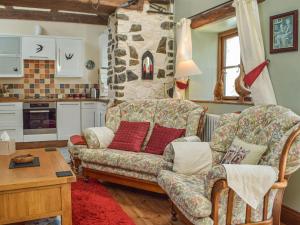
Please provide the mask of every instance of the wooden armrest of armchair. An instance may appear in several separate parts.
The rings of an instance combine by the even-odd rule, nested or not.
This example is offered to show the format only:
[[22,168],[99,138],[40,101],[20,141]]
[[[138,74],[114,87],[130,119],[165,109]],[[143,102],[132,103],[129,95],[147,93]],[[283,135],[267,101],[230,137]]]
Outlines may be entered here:
[[[260,222],[251,222],[251,217],[252,209],[247,203],[246,210],[246,216],[245,223],[239,225],[280,225],[280,218],[282,201],[283,197],[283,193],[288,183],[288,177],[285,176],[288,154],[291,147],[295,141],[298,136],[300,136],[300,127],[292,132],[292,133],[287,140],[282,151],[280,159],[278,180],[264,197],[263,208],[263,220]],[[218,214],[220,206],[220,198],[223,191],[228,190],[227,208],[226,221],[226,225],[231,225],[232,223],[234,204],[234,200],[235,192],[229,187],[227,181],[223,178],[218,179],[220,180],[216,180],[213,186],[211,195],[212,207],[212,212],[211,216],[214,221],[214,225],[219,225],[219,216]],[[269,196],[271,189],[276,189],[278,190],[274,201],[272,214],[272,218],[268,220],[268,214]]]

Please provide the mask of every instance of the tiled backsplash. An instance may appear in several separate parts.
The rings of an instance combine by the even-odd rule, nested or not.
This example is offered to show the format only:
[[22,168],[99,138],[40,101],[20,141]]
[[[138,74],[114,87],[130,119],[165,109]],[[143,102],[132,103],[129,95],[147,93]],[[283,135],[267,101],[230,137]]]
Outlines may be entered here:
[[99,84],[68,84],[56,83],[55,74],[55,61],[43,60],[24,60],[24,76],[22,84],[7,84],[9,89],[10,95],[16,97],[49,97],[56,98],[60,95],[63,97],[70,94],[81,94],[85,93],[85,90],[92,87],[99,88]]

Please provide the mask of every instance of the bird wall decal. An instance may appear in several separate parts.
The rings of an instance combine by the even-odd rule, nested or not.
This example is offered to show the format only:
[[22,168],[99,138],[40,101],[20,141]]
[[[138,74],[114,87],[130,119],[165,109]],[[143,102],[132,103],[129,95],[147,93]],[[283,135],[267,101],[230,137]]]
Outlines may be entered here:
[[73,58],[74,54],[70,53],[69,54],[65,53],[65,57],[67,60],[71,60]]
[[39,47],[36,48],[36,53],[38,53],[42,51],[44,47],[42,46],[44,45],[39,44],[35,44]]

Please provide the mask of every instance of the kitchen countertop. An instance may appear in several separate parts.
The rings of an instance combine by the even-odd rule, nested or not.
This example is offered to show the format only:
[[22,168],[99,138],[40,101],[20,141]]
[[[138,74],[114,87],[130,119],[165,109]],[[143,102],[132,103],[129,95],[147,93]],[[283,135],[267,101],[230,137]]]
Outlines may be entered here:
[[109,101],[109,99],[105,97],[97,98],[99,99],[85,98],[64,98],[60,99],[56,98],[45,98],[37,99],[31,98],[33,99],[28,98],[24,99],[24,98],[4,97],[0,97],[0,103],[13,102],[46,102],[44,101],[51,102],[74,102],[87,101],[91,101],[108,103]]

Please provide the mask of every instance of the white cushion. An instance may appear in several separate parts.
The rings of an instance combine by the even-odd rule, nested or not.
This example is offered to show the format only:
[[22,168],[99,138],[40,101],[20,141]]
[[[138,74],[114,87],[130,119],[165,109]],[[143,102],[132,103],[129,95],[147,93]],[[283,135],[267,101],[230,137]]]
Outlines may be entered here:
[[212,162],[212,156],[210,147],[208,142],[173,142],[172,144],[174,151],[175,154],[173,167],[173,171],[179,173],[189,175],[198,174],[206,172],[211,168]]
[[260,160],[262,156],[267,149],[267,146],[263,145],[259,145],[247,143],[243,141],[237,137],[235,137],[235,138],[231,146],[230,146],[221,163],[224,164],[244,164],[257,165]]
[[114,137],[115,136],[113,131],[109,128],[105,127],[95,127],[91,128],[86,128],[89,130],[93,132],[96,136],[100,144],[100,148],[107,148],[111,143]]

